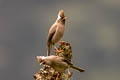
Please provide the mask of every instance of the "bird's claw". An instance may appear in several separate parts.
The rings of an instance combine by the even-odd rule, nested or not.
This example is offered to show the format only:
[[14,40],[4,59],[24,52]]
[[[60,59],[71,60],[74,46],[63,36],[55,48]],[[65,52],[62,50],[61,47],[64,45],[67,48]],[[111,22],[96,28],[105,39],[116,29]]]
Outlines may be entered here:
[[63,50],[61,50],[55,49],[55,53],[61,53],[65,51]]
[[59,41],[56,43],[61,44],[65,43],[65,41]]
[[73,73],[72,72],[68,72],[68,77],[70,78],[71,77]]
[[65,50],[57,50],[59,49],[55,46],[54,45],[55,53],[60,53],[64,51]]

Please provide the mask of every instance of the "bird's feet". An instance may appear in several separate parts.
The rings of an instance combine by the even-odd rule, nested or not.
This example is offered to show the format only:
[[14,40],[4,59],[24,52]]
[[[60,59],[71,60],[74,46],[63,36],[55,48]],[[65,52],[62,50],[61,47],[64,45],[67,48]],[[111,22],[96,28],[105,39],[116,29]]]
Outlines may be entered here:
[[54,46],[55,52],[56,53],[60,53],[64,51],[62,50],[58,50],[56,46]]
[[57,74],[56,80],[59,80],[59,76]]
[[61,80],[60,77],[61,77],[61,73],[58,73],[56,76],[56,80]]
[[60,44],[67,43],[64,41],[59,41],[56,43]]
[[55,50],[55,53],[61,53],[65,51],[62,50]]
[[73,73],[68,70],[68,77],[70,78],[71,77]]

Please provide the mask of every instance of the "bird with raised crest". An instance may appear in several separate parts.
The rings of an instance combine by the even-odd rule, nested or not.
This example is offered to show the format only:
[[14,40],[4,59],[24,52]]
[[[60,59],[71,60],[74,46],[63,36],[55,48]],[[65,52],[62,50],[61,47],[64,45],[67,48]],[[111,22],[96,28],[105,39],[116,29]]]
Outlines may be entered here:
[[85,70],[79,67],[78,67],[70,62],[70,61],[67,60],[62,57],[56,56],[46,56],[48,57],[41,56],[37,56],[37,59],[39,63],[43,65],[47,65],[51,67],[57,71],[60,72],[66,72],[64,71],[70,68],[74,69],[80,72],[84,72]]
[[51,49],[54,45],[54,48],[58,51],[55,45],[63,36],[65,30],[65,26],[66,16],[64,16],[64,11],[62,10],[60,10],[58,14],[58,16],[55,22],[51,27],[49,30],[47,40],[47,56],[50,56],[51,54]]

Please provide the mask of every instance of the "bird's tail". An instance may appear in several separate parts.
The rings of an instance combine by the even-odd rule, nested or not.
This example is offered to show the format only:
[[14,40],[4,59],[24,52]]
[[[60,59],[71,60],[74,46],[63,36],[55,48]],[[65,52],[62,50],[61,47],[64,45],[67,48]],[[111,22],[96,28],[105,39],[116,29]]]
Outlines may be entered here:
[[81,72],[84,72],[85,70],[79,67],[77,67],[73,65],[72,64],[72,68]]
[[47,56],[50,56],[51,52],[51,46],[49,45],[47,45]]

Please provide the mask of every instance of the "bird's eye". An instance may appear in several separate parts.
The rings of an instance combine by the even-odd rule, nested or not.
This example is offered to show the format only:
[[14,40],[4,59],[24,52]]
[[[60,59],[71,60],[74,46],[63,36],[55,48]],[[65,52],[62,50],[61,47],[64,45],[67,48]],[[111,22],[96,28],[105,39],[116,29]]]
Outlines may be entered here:
[[43,65],[47,63],[43,62],[42,62]]

